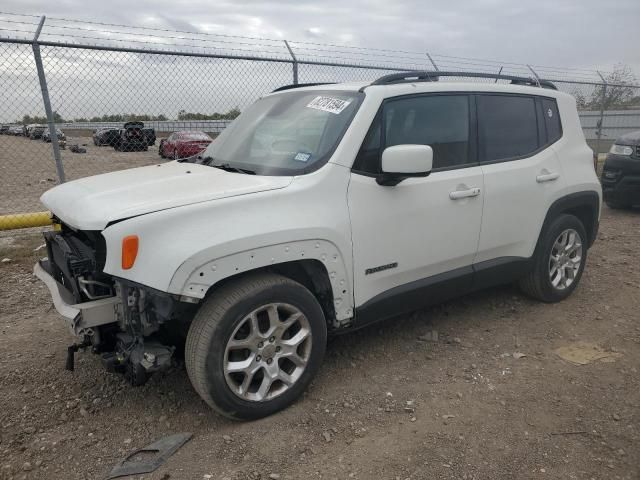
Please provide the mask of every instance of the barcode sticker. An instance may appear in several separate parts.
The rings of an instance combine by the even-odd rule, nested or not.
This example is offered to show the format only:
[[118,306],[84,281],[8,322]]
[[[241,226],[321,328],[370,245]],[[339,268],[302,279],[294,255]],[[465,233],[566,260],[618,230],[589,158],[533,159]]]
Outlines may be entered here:
[[339,114],[352,102],[349,100],[344,100],[336,98],[331,97],[317,96],[307,106],[307,107],[335,114]]
[[294,156],[294,160],[297,161],[303,162],[307,162],[308,160],[311,156],[311,154],[307,153],[299,152]]

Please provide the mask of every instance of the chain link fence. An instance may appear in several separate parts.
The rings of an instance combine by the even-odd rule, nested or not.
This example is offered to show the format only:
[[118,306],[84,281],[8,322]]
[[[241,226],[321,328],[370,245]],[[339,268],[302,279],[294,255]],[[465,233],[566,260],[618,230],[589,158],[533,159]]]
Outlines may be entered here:
[[574,70],[401,51],[182,32],[50,18],[0,13],[0,230],[48,222],[46,213],[41,213],[40,195],[55,184],[91,175],[155,163],[186,155],[206,144],[206,136],[192,141],[191,136],[173,132],[202,132],[213,140],[249,103],[276,88],[293,83],[325,83],[372,80],[389,73],[410,70],[472,71],[552,80],[559,89],[576,96],[586,139],[596,152],[605,153],[617,137],[640,127],[640,87],[633,84],[632,73]]

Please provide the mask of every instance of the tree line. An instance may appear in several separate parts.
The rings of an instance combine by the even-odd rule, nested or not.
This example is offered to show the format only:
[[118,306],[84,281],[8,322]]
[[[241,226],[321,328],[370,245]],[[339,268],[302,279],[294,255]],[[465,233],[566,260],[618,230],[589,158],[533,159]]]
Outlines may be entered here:
[[619,109],[619,110],[640,108],[640,89],[628,85],[637,85],[637,80],[630,67],[621,63],[615,66],[613,71],[605,77],[606,84],[597,85],[589,94],[578,88],[571,93],[576,99],[578,109],[583,110],[598,110],[602,108],[605,110]]
[[[120,122],[122,123],[130,121],[165,121],[172,120],[163,114],[155,115],[131,113],[127,114],[108,114],[86,118],[83,117],[71,119],[64,119],[57,111],[53,111],[53,117],[54,123],[85,123],[90,122],[94,123],[101,122]],[[181,109],[178,113],[177,120],[181,121],[192,120],[231,120],[236,118],[240,113],[239,107],[236,107],[226,112],[214,112],[210,114],[187,112]],[[48,121],[45,116],[38,116],[24,115],[22,120],[17,120],[15,123],[27,125],[30,124],[46,124]]]

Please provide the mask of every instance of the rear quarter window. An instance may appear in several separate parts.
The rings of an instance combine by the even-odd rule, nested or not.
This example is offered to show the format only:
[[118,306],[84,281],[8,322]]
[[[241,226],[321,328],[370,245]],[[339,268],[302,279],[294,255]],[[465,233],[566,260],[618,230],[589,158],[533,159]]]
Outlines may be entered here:
[[542,112],[547,133],[547,144],[554,143],[562,137],[562,130],[559,112],[555,99],[543,98],[542,101]]

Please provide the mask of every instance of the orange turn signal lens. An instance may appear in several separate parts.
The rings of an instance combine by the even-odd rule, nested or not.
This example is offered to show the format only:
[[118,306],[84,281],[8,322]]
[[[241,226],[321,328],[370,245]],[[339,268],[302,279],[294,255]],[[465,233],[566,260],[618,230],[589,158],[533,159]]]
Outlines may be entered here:
[[131,268],[134,264],[137,256],[139,244],[139,239],[137,235],[130,235],[123,238],[122,243],[122,269],[127,270]]

